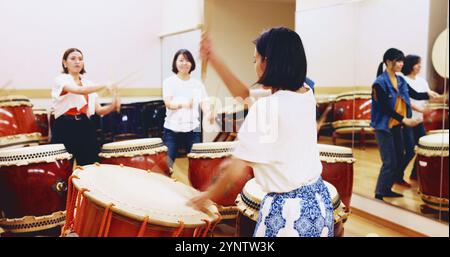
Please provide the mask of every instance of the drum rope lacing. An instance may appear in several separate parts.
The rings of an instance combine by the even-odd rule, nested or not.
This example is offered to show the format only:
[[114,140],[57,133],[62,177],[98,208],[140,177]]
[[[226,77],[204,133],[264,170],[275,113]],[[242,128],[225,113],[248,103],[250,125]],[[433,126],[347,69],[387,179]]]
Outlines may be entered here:
[[136,146],[131,146],[122,148],[108,149],[102,149],[102,153],[106,153],[106,154],[110,153],[129,152],[139,151],[150,150],[156,148],[164,147],[165,145],[162,143],[157,143],[159,144],[155,144]]
[[15,165],[16,162],[21,161],[25,161],[28,163],[32,163],[39,160],[39,161],[45,158],[51,157],[56,158],[60,157],[61,158],[67,158],[69,154],[70,156],[69,160],[72,156],[65,150],[67,149],[59,149],[61,150],[57,150],[42,152],[26,154],[17,155],[9,156],[0,156],[0,166],[4,165],[7,166],[11,165]]
[[0,219],[0,225],[5,231],[9,231],[13,233],[19,233],[40,231],[43,228],[54,227],[63,224],[66,218],[64,211],[60,211],[50,215],[44,216],[26,216],[22,218],[18,218],[10,219],[6,218],[4,219]]
[[[84,196],[84,192],[89,192],[89,190],[84,188],[78,191],[73,183],[73,179],[80,179],[75,174],[68,178],[68,195],[66,203],[66,213],[65,223],[61,231],[61,236],[64,236],[73,232],[80,233],[80,231],[84,216],[84,211],[87,205],[87,201]],[[112,207],[115,205],[111,202],[104,210],[101,223],[97,237],[104,237],[108,236],[112,218]],[[215,213],[218,217],[217,221],[213,223],[205,219],[201,220],[207,223],[202,236],[201,227],[197,228],[194,233],[194,237],[198,237],[200,236],[205,237],[209,231],[211,231],[221,220],[221,214]],[[150,218],[147,214],[144,218],[140,227],[137,237],[142,237],[148,224]],[[180,226],[173,234],[174,237],[179,237],[182,233],[185,227],[184,221],[179,221]],[[84,167],[79,166],[74,169],[83,171]],[[75,208],[79,214],[76,218],[74,212]]]

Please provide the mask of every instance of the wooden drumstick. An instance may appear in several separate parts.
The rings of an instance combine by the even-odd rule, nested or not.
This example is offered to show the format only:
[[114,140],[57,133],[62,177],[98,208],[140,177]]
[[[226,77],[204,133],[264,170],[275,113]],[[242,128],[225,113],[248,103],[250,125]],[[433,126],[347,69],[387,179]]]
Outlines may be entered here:
[[8,81],[0,86],[0,92],[6,92],[6,95],[8,95],[10,91],[9,89],[8,91],[8,86],[10,86],[11,85],[13,81],[12,80],[8,80]]

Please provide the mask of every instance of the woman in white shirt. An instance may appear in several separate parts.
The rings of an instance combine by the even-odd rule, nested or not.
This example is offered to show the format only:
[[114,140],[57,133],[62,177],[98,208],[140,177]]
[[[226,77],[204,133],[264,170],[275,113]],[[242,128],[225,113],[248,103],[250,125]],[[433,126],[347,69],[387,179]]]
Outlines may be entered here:
[[189,153],[193,144],[201,142],[200,121],[200,107],[208,117],[210,117],[208,99],[206,91],[202,82],[192,77],[191,72],[195,70],[196,66],[195,61],[191,53],[185,49],[180,49],[174,56],[172,64],[172,70],[175,75],[168,78],[163,82],[163,99],[166,106],[166,116],[164,126],[164,133],[163,140],[168,149],[168,161],[169,167],[172,167],[180,147],[184,147]]
[[[62,64],[63,70],[62,74],[55,78],[55,83],[52,89],[52,107],[54,111],[55,119],[55,123],[52,129],[52,143],[60,143],[64,144],[67,151],[73,155],[78,165],[82,166],[94,163],[98,161],[98,155],[100,148],[97,142],[95,129],[89,118],[92,114],[105,115],[121,107],[117,92],[117,87],[110,85],[96,85],[82,76],[86,72],[85,69],[83,55],[79,49],[74,48],[70,48],[63,53]],[[103,90],[107,89],[114,94],[113,100],[112,104],[102,107],[98,102],[96,92]]]
[[[251,107],[238,135],[239,142],[235,149],[232,159],[223,165],[223,173],[216,183],[198,197],[191,199],[190,204],[199,209],[204,210],[205,205],[209,204],[227,191],[240,177],[245,175],[244,170],[246,166],[252,166],[256,182],[268,193],[261,204],[258,221],[253,236],[277,237],[288,236],[314,237],[321,236],[333,236],[333,209],[330,195],[321,177],[322,167],[319,156],[316,132],[316,102],[311,88],[304,84],[307,68],[306,58],[302,42],[298,34],[290,29],[281,27],[271,29],[261,34],[255,41],[256,48],[254,56],[255,70],[259,79],[257,83],[272,91],[272,95],[260,99]],[[234,96],[247,97],[249,94],[248,87],[239,80],[216,54],[209,38],[205,35],[201,45],[201,53],[214,67]]]
[[[421,72],[421,57],[416,55],[409,55],[405,57],[404,64],[402,71],[405,79],[410,86],[412,88],[419,93],[430,93],[438,96],[438,94],[430,89],[427,81],[423,78],[417,75]],[[426,135],[426,131],[423,123],[424,117],[423,113],[426,111],[427,100],[416,100],[411,98],[411,104],[413,111],[412,117],[420,122],[418,125],[412,128],[414,139],[415,144],[417,145],[420,138]],[[417,176],[416,165],[414,167],[411,173],[410,178],[411,179],[417,180]]]

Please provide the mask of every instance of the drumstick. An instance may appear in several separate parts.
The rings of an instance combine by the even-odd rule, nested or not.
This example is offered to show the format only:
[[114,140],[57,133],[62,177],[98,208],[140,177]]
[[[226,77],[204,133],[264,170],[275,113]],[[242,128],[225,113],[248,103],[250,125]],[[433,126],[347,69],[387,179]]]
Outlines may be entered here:
[[0,92],[5,93],[5,95],[9,95],[11,90],[7,89],[9,88],[7,87],[11,85],[13,81],[12,80],[8,80],[7,82],[0,86]]
[[0,90],[1,89],[8,87],[11,83],[12,85],[12,80],[8,80],[7,82],[0,86]]
[[128,80],[135,75],[142,71],[142,68],[139,69],[133,72],[128,74],[115,82],[113,84],[119,85]]

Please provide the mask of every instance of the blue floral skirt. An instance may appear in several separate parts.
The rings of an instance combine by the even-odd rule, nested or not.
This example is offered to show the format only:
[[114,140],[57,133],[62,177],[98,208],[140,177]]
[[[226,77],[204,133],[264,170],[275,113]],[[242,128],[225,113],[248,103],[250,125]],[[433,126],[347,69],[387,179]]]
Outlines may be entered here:
[[254,237],[332,237],[334,233],[333,209],[332,200],[329,192],[321,177],[316,182],[285,193],[271,193],[267,194],[261,204],[259,215],[254,234]]

